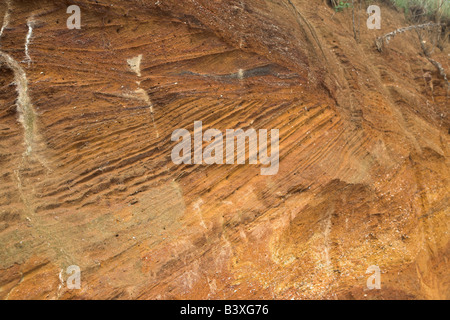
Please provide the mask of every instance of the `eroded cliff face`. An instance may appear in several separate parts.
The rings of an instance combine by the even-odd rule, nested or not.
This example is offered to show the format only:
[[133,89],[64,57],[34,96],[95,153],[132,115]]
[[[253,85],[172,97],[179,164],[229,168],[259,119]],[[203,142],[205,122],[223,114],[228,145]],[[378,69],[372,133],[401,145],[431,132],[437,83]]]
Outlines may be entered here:
[[[449,298],[449,148],[448,92],[444,80],[421,52],[415,32],[398,35],[381,54],[373,46],[376,37],[408,24],[402,14],[384,5],[382,30],[368,30],[365,26],[365,7],[357,11],[361,22],[361,43],[356,43],[352,35],[351,10],[336,14],[321,1],[286,0],[270,1],[189,0],[131,1],[50,1],[0,0],[0,70],[0,298],[7,299],[119,298],[124,299],[314,299]],[[258,165],[175,165],[171,159],[171,133],[180,127],[192,131],[194,121],[202,121],[204,129],[280,129],[280,169],[275,176],[262,176]],[[82,9],[82,29],[67,29],[67,6],[74,4]],[[373,264],[381,268],[382,290],[368,290],[366,269]],[[68,290],[66,268],[74,264],[82,270],[81,290]],[[437,49],[432,56],[450,71],[448,46],[443,52]]]

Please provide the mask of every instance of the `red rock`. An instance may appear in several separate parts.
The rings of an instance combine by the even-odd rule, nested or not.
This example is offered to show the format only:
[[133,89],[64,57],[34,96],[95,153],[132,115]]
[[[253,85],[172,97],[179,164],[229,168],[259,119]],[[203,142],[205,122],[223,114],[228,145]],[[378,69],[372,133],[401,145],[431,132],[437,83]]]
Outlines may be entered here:
[[[443,79],[420,52],[415,33],[401,34],[380,54],[374,46],[374,38],[407,24],[402,14],[383,5],[383,30],[367,30],[361,20],[361,44],[353,40],[351,12],[336,13],[321,1],[145,1],[74,1],[82,10],[81,30],[66,29],[67,7],[59,1],[24,2],[11,0],[9,20],[0,38],[0,297],[4,299],[317,299],[449,299],[448,169],[448,97]],[[192,130],[194,121],[202,121],[204,128],[231,129],[280,129],[280,170],[276,176],[261,176],[259,166],[174,165],[169,157],[174,146],[170,136],[177,127]],[[383,289],[370,291],[366,288],[368,266],[379,265]],[[67,290],[67,266],[81,267],[81,290]],[[442,52],[436,51],[433,57],[449,70],[448,47]],[[432,76],[432,90],[422,76],[426,71]],[[8,7],[6,2],[0,3],[0,17],[4,17]]]

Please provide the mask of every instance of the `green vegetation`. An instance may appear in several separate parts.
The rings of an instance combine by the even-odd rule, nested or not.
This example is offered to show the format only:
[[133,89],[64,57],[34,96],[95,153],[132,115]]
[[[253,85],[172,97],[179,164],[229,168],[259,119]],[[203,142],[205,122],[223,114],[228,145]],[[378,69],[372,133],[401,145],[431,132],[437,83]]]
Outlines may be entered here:
[[403,8],[406,14],[418,18],[431,19],[435,18],[439,19],[442,18],[446,19],[450,19],[450,0],[388,0],[398,7]]
[[347,1],[343,1],[337,2],[338,1],[333,1],[333,5],[336,12],[338,12],[343,11],[343,10],[352,6],[352,3],[351,3]]

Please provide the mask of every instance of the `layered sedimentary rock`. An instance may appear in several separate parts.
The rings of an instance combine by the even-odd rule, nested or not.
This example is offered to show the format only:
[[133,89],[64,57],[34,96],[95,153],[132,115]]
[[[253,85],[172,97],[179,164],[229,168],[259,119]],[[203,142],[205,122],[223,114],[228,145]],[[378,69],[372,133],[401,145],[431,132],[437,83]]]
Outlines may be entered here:
[[[351,11],[336,13],[322,1],[285,0],[269,1],[190,0],[130,1],[36,1],[2,0],[0,7],[1,26],[0,43],[0,297],[4,299],[222,299],[449,298],[449,179],[448,146],[449,140],[448,87],[433,65],[422,54],[415,32],[399,36],[380,54],[374,45],[374,38],[408,24],[401,13],[382,5],[382,30],[368,30],[365,26],[365,8],[356,10],[360,19],[360,44],[353,39]],[[180,127],[193,131],[194,121],[202,121],[204,129],[280,129],[280,166],[277,175],[263,176],[258,165],[175,165],[171,160],[172,132]],[[381,270],[382,290],[367,290],[367,268],[376,264]],[[73,264],[81,268],[81,290],[66,288],[67,268]],[[81,7],[81,29],[67,29],[68,5]],[[432,55],[449,71],[448,49],[434,51]]]

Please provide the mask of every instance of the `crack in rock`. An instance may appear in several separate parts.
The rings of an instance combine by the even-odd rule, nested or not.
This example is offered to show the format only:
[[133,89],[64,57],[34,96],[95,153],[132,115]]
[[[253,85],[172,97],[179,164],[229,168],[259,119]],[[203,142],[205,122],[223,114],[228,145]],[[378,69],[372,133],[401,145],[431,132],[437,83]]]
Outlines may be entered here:
[[[156,126],[154,116],[153,104],[149,97],[147,93],[144,89],[140,88],[140,81],[137,81],[138,89],[134,92],[137,99],[143,101],[148,105],[150,112],[154,129],[155,129],[157,138],[159,138],[159,132]],[[139,55],[133,58],[127,60],[128,65],[131,71],[135,72],[138,77],[141,77],[141,63],[143,56],[142,54]]]
[[28,67],[32,61],[32,60],[29,53],[29,44],[30,44],[33,33],[33,28],[35,23],[33,17],[32,17],[28,19],[27,24],[28,28],[28,32],[26,37],[25,48],[25,52],[26,58],[24,62],[28,62]]
[[[6,29],[9,24],[10,19],[11,5],[10,0],[6,0],[7,9],[4,16],[3,21],[2,28],[1,26],[0,33],[0,40],[3,34],[5,29]],[[0,41],[0,46],[1,46],[1,42]]]
[[26,148],[25,154],[29,156],[32,150],[35,133],[35,121],[36,115],[31,102],[28,92],[28,81],[24,69],[20,66],[18,62],[9,55],[1,51],[0,52],[0,62],[4,62],[8,68],[12,70],[14,74],[14,79],[18,96],[17,101],[17,110],[19,114],[19,121],[23,126],[25,131],[24,136],[24,140]]
[[135,57],[131,59],[128,59],[127,62],[131,70],[136,73],[138,77],[141,77],[141,74],[140,67],[143,55],[141,53],[140,55]]

